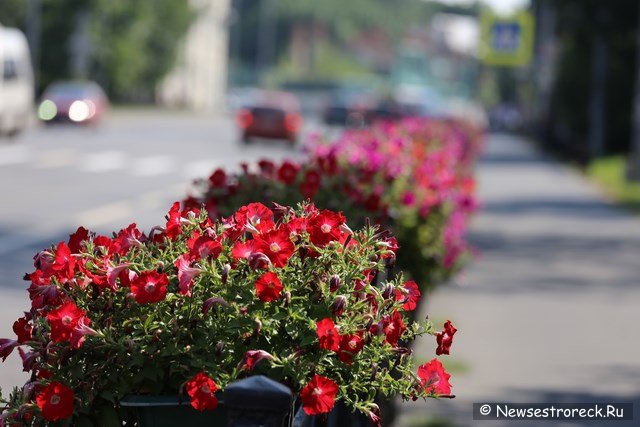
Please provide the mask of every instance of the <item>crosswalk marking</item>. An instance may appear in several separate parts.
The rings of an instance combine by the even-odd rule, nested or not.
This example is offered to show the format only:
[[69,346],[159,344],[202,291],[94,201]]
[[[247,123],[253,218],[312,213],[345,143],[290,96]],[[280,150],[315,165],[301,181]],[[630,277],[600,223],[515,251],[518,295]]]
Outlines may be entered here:
[[56,150],[50,150],[39,152],[36,155],[34,161],[34,166],[37,168],[44,169],[61,167],[72,166],[76,164],[77,160],[77,154],[75,150],[69,149],[58,149]]
[[120,151],[105,151],[101,152],[89,154],[84,157],[80,165],[80,169],[86,172],[101,173],[125,168],[126,164],[126,157],[124,152]]
[[157,156],[153,156],[141,158],[134,161],[131,169],[133,174],[137,176],[152,176],[172,172],[174,168],[174,161],[171,157],[164,155],[159,155]]
[[31,157],[31,150],[27,146],[17,145],[13,146],[0,147],[0,166],[7,165],[23,163],[29,161]]

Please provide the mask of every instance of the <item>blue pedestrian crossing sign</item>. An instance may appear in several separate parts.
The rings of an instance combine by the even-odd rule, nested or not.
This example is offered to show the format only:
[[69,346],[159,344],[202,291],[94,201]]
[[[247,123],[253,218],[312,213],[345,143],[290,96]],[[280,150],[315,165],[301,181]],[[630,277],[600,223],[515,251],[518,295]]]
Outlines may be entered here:
[[501,17],[485,10],[481,17],[481,40],[479,48],[480,60],[489,65],[518,67],[527,65],[531,60],[533,48],[534,26],[533,18],[530,13],[523,11],[509,17]]

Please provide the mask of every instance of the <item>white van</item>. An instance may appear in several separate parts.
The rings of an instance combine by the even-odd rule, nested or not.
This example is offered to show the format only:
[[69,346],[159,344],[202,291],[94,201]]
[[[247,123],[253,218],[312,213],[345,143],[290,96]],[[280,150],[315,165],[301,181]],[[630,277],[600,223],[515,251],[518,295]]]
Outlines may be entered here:
[[0,135],[15,135],[26,127],[30,120],[33,109],[34,89],[33,73],[27,41],[23,33],[16,29],[0,26]]

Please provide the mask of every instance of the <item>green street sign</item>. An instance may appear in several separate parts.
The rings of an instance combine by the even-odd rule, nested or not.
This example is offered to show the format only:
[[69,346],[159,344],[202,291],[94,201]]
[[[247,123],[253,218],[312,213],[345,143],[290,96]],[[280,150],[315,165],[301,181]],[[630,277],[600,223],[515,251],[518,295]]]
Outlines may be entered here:
[[483,11],[481,18],[481,39],[479,47],[479,55],[481,60],[488,65],[517,67],[529,64],[532,58],[534,33],[534,19],[530,13],[523,11],[509,17],[498,16],[489,11]]

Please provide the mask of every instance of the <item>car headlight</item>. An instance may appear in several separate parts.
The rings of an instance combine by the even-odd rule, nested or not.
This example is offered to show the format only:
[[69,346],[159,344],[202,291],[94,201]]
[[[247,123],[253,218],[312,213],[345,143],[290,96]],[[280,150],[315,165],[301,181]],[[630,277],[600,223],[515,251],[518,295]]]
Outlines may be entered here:
[[77,100],[72,103],[69,109],[68,115],[71,120],[75,122],[82,122],[90,117],[91,109],[89,105],[84,101]]
[[40,104],[38,108],[38,115],[39,119],[46,121],[52,120],[56,116],[57,112],[57,107],[55,103],[51,100],[45,99]]

